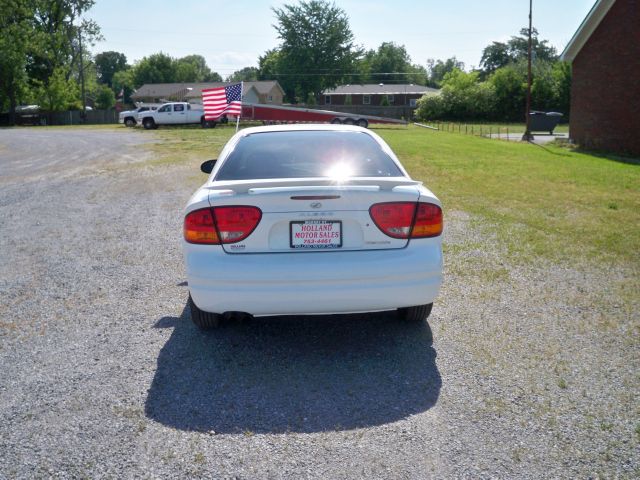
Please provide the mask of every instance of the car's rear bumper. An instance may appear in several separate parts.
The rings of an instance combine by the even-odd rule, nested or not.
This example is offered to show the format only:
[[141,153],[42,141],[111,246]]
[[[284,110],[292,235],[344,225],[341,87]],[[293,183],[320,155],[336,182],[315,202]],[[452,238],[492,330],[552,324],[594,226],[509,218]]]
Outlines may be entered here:
[[442,256],[440,239],[411,240],[406,248],[393,250],[350,251],[261,254],[227,254],[218,246],[207,246],[184,243],[185,262],[189,287],[194,303],[204,311],[219,313],[239,311],[256,315],[323,314],[385,310],[432,303],[437,295],[442,281]]

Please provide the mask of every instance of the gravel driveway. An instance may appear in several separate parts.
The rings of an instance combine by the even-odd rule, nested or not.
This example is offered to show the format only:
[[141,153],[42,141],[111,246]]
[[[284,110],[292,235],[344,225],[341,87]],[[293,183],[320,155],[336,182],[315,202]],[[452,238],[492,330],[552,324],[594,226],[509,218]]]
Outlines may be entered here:
[[204,175],[198,174],[198,163],[150,165],[142,143],[155,139],[151,131],[33,128],[0,130],[0,478],[187,478],[536,478],[634,477],[640,475],[639,375],[637,295],[627,302],[618,293],[631,273],[615,267],[607,271],[589,264],[512,266],[505,263],[489,232],[463,212],[446,212],[446,283],[431,318],[433,344],[425,325],[403,325],[387,314],[254,320],[209,333],[198,332],[185,309],[187,290],[179,245],[182,207]]

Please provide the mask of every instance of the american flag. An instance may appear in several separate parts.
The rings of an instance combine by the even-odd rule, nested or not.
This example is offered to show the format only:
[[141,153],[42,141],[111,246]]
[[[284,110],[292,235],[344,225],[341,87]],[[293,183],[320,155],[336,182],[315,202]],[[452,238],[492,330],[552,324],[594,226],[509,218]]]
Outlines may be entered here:
[[240,115],[242,110],[241,102],[242,92],[242,83],[238,83],[230,86],[205,89],[202,90],[202,96],[205,115],[205,120],[216,120],[225,114]]

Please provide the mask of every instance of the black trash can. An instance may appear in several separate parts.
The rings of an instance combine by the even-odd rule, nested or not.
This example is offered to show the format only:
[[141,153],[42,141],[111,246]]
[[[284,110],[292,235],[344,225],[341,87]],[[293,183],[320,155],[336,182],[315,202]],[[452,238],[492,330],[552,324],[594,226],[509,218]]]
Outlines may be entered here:
[[530,111],[530,131],[541,131],[548,132],[553,135],[553,131],[559,123],[563,115],[562,113],[556,112],[552,112]]

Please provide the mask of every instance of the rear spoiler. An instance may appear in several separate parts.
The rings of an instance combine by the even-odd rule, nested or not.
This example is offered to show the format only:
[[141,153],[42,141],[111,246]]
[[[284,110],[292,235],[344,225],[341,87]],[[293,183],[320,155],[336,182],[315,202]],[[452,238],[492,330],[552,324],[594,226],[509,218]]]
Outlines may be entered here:
[[287,179],[238,180],[223,182],[217,181],[215,187],[207,186],[211,193],[216,193],[225,195],[240,194],[256,194],[286,191],[333,190],[368,190],[372,191],[389,190],[399,187],[418,186],[423,182],[404,177],[362,177],[343,180],[337,180],[333,178],[319,177],[320,178]]

